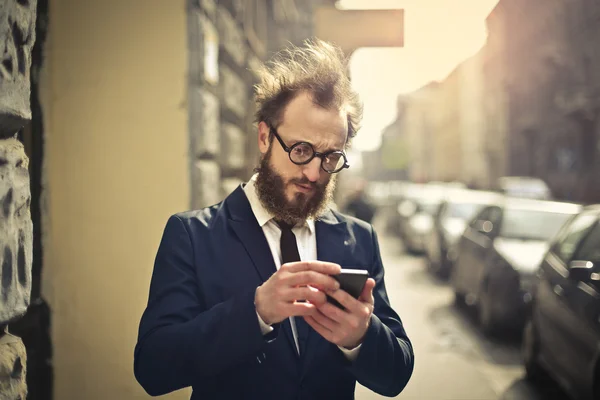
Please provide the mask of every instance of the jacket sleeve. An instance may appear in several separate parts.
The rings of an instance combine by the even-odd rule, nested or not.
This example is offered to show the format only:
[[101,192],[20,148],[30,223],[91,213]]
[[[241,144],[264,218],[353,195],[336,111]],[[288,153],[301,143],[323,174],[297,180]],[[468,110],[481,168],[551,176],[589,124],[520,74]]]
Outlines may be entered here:
[[262,336],[254,303],[254,290],[250,290],[209,308],[205,307],[194,263],[194,247],[185,225],[178,216],[172,216],[167,223],[156,257],[147,306],[141,319],[137,343],[134,354],[134,372],[137,380],[151,396],[162,395],[189,386],[201,379],[207,379],[237,364],[255,356],[266,342],[276,337],[279,327],[274,325],[275,329],[270,335]]
[[412,374],[414,366],[414,355],[412,345],[405,331],[400,318],[390,305],[384,282],[384,272],[376,233],[373,229],[371,234],[374,250],[371,274],[376,283],[373,293],[375,304],[370,326],[368,329],[357,358],[350,367],[357,380],[364,386],[382,395],[391,397],[396,396],[404,389]]

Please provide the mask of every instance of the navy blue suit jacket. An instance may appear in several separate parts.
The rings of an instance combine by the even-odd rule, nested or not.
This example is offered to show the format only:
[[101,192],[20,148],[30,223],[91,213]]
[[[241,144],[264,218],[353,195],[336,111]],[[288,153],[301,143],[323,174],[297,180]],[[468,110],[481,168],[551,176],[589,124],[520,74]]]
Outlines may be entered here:
[[160,395],[189,386],[193,387],[192,399],[353,399],[356,381],[376,392],[386,396],[395,396],[405,387],[412,373],[414,362],[412,347],[400,319],[389,303],[384,283],[384,273],[376,235],[371,226],[361,221],[330,211],[315,223],[318,260],[334,262],[346,267],[367,269],[376,282],[374,291],[375,307],[370,326],[356,360],[351,363],[337,347],[311,329],[305,351],[301,356],[297,354],[288,320],[276,325],[274,331],[266,336],[262,336],[254,304],[255,290],[276,271],[271,251],[261,228],[258,224],[241,186],[219,204],[206,209],[176,214],[168,220],[156,257],[147,307],[141,319],[134,359],[134,371],[137,380],[150,395]]

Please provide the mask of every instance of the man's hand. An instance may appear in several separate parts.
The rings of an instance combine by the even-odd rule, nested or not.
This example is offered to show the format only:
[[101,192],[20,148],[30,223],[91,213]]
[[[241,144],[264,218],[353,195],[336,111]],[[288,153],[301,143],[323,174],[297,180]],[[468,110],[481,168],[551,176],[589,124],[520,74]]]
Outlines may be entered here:
[[257,288],[255,296],[256,309],[261,319],[268,325],[278,323],[291,316],[306,316],[316,312],[316,308],[326,302],[325,292],[339,289],[339,283],[329,275],[335,275],[340,273],[341,267],[336,264],[318,261],[311,261],[307,262],[295,262],[285,264],[262,285]]
[[356,347],[361,344],[369,326],[374,306],[373,290],[376,282],[370,277],[366,282],[362,292],[357,300],[343,290],[338,290],[327,293],[340,303],[346,309],[343,310],[332,304],[327,302],[318,305],[316,312],[305,316],[306,322],[316,331],[328,341],[344,348],[351,349]]

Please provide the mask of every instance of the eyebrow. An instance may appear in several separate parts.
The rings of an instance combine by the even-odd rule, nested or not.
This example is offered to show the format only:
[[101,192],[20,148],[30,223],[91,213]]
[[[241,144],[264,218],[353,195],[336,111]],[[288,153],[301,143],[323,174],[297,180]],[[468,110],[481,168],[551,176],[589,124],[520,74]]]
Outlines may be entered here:
[[328,148],[322,151],[318,150],[318,146],[313,142],[303,139],[299,139],[295,137],[291,139],[288,140],[292,143],[291,144],[287,143],[285,144],[289,147],[290,147],[297,143],[301,142],[305,143],[309,143],[317,152],[322,153],[326,153],[330,152],[339,151],[344,152],[343,148],[338,149],[336,148]]

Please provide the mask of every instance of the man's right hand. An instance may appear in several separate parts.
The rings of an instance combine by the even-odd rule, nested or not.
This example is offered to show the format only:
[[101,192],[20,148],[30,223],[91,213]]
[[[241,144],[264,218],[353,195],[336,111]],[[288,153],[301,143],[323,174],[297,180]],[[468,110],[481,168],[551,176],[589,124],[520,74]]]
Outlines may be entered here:
[[316,261],[286,263],[256,290],[255,299],[256,310],[262,320],[269,325],[278,323],[291,316],[303,316],[310,315],[321,305],[327,301],[325,292],[339,289],[339,283],[330,275],[338,275],[342,270],[338,264]]

